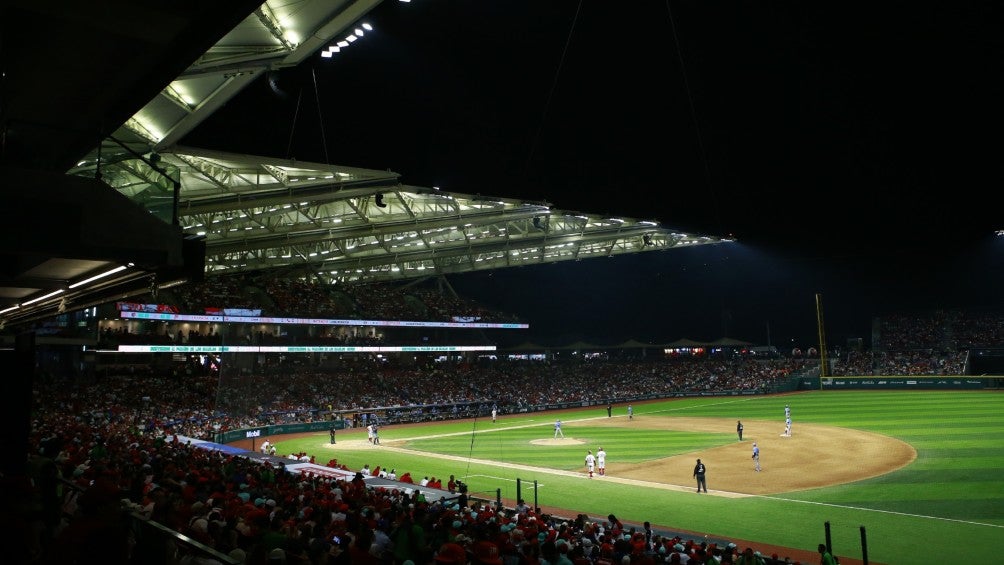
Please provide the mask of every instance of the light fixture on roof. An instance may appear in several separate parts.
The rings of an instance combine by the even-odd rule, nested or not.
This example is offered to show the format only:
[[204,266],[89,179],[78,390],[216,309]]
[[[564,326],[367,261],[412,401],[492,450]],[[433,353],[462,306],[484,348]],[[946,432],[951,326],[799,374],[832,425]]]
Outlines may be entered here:
[[47,294],[21,303],[20,306],[25,306],[39,302],[58,295],[66,291],[62,289],[60,289]]
[[368,23],[361,23],[359,27],[355,28],[343,39],[321,51],[320,53],[323,58],[331,58],[333,54],[341,52],[341,50],[346,48],[360,38],[364,36],[366,32],[373,31],[373,26]]
[[[92,282],[106,277],[124,270],[129,266],[121,265],[107,271],[70,285],[67,287],[70,289],[74,289]],[[128,265],[132,267],[132,264]]]

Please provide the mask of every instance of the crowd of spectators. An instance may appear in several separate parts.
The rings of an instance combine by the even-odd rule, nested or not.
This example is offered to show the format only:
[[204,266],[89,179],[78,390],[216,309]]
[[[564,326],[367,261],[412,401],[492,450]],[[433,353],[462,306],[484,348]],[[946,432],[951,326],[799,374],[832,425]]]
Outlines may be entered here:
[[262,311],[265,316],[318,317],[342,319],[450,321],[457,316],[473,318],[489,322],[513,322],[518,319],[515,315],[494,311],[470,299],[458,297],[448,286],[417,286],[401,287],[386,283],[372,283],[345,285],[331,285],[318,282],[274,276],[252,277],[244,274],[213,276],[201,282],[175,287],[158,295],[137,298],[139,302],[152,303],[168,301],[182,313],[203,313],[208,308],[236,308]]
[[[203,282],[174,287],[169,294],[178,301],[179,312],[202,313],[207,308],[255,308],[254,297],[246,290],[250,280],[244,275],[237,276],[225,276],[213,277]],[[156,303],[155,299],[150,303]]]
[[877,333],[877,349],[884,351],[897,351],[911,349],[945,349],[947,344],[947,336],[945,330],[946,313],[942,311],[916,314],[890,314],[879,318]]
[[1004,345],[1004,314],[997,312],[987,312],[961,311],[950,319],[950,329],[954,345],[959,349],[971,349],[977,347],[991,347]]
[[941,353],[930,350],[912,350],[908,351],[849,351],[840,356],[832,366],[830,374],[840,376],[933,376],[964,375],[968,351],[948,352]]
[[898,375],[921,376],[967,375],[969,357],[974,348],[1004,348],[1004,315],[993,312],[979,312],[963,310],[939,310],[913,314],[895,314],[876,318],[875,347],[865,350],[849,349],[836,356],[830,370],[833,375],[893,376]]
[[878,318],[875,350],[886,351],[928,350],[942,352],[951,352],[967,350],[979,347],[1004,347],[1004,313],[996,311],[961,309],[953,309],[916,313],[903,313],[886,315]]

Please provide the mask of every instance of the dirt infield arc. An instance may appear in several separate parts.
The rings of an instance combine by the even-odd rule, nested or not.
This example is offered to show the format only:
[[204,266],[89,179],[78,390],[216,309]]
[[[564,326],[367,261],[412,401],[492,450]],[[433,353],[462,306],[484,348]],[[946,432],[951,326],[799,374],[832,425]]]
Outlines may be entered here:
[[[906,466],[916,458],[916,452],[912,446],[895,438],[852,429],[821,425],[801,424],[794,428],[791,437],[782,437],[783,426],[776,422],[744,421],[744,441],[702,451],[698,455],[708,466],[709,490],[713,488],[720,493],[738,493],[756,495],[775,494],[852,482],[881,475]],[[696,456],[689,454],[634,464],[607,463],[608,473],[621,477],[655,482],[678,483],[681,477],[690,479]],[[735,423],[718,418],[671,418],[671,429],[694,431],[719,432],[724,428],[734,427]],[[762,473],[754,472],[751,457],[754,440],[760,446]],[[648,417],[636,416],[630,425],[645,427]],[[666,418],[654,418],[665,430]],[[607,424],[621,427],[624,420]],[[603,425],[603,419],[590,423]]]

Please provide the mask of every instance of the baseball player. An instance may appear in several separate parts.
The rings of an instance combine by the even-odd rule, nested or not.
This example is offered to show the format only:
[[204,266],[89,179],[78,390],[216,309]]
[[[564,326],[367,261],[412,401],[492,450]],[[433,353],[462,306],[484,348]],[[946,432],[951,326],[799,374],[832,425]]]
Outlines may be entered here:
[[560,434],[561,439],[565,437],[561,428],[561,420],[559,419],[555,421],[554,428],[554,438],[558,438]]
[[790,418],[790,406],[787,404],[786,404],[784,409],[785,415],[785,419]]
[[700,493],[703,486],[703,491],[707,494],[706,481],[706,466],[702,463],[701,459],[697,459],[693,475],[697,482],[697,492]]
[[591,450],[587,450],[587,454],[585,458],[585,464],[588,472],[589,478],[593,478],[593,474],[594,472],[596,459]]
[[787,437],[791,437],[791,419],[792,418],[788,417],[786,419],[784,436]]
[[497,420],[497,416],[498,412],[497,407],[493,406],[492,409],[491,413],[492,417],[492,423],[496,423]]
[[600,446],[596,454],[596,461],[598,474],[604,477],[605,473],[606,452]]
[[758,446],[756,442],[753,442],[752,447],[752,459],[754,460],[755,468],[756,473],[761,471],[760,460],[760,451]]
[[743,425],[741,422],[741,420],[737,420],[737,425],[736,432],[737,430],[738,439],[741,443],[742,440],[743,430]]
[[627,410],[627,414],[629,418],[629,419],[633,419],[633,407],[632,405],[628,405]]

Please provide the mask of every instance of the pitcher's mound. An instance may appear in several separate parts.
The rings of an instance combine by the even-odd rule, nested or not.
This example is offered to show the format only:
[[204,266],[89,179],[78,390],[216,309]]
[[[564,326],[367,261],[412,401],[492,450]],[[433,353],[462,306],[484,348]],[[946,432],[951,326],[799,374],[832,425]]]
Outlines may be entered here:
[[531,440],[530,444],[537,445],[555,446],[558,445],[577,445],[584,444],[584,441],[573,438],[551,438],[549,439],[543,439]]

